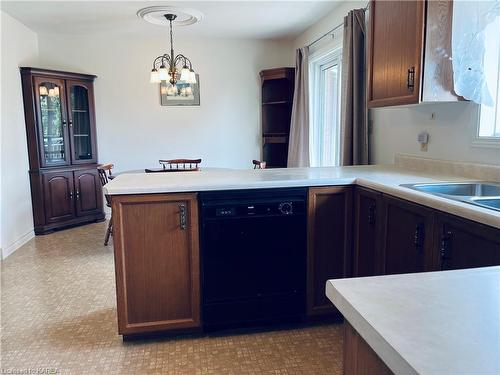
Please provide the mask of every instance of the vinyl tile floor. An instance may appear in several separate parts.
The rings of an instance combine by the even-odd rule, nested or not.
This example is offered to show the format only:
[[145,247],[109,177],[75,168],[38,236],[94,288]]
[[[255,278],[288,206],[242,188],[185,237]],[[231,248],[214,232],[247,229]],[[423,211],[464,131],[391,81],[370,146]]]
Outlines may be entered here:
[[342,374],[342,324],[331,324],[259,331],[236,332],[213,335],[197,335],[124,342],[117,332],[113,248],[103,246],[106,222],[66,230],[43,236],[38,236],[23,246],[1,263],[1,374],[236,374],[240,375],[261,374]]

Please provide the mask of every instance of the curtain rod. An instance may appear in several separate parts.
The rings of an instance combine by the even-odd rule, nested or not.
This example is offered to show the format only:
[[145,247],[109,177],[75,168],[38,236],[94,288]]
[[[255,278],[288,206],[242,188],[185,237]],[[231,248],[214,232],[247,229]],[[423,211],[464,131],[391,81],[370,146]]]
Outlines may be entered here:
[[[307,45],[307,47],[310,47],[321,40],[322,39],[327,36],[330,35],[345,24],[343,22],[341,23],[321,36],[314,40],[314,41]],[[367,10],[370,4],[370,2],[368,2],[366,6],[363,8],[361,8],[365,11]]]

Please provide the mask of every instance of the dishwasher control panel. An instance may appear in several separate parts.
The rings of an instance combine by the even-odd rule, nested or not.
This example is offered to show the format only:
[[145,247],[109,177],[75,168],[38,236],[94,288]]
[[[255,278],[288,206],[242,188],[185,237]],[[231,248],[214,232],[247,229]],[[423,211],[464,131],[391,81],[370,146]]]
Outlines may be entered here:
[[200,193],[201,205],[200,207],[202,216],[207,219],[247,217],[256,216],[291,216],[302,215],[306,213],[307,195],[307,189],[272,189],[266,190],[248,192],[244,191],[218,192]]

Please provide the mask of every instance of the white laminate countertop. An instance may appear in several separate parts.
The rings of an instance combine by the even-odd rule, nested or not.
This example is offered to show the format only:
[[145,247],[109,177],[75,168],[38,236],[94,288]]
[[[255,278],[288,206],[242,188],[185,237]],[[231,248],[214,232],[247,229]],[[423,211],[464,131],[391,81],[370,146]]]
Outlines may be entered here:
[[500,266],[473,269],[333,280],[327,281],[326,294],[349,322],[393,372],[397,374],[454,374],[500,374]]
[[111,195],[189,192],[243,189],[275,188],[317,186],[326,186],[355,184],[380,191],[391,195],[495,227],[500,228],[500,212],[463,203],[398,186],[402,184],[453,181],[467,181],[468,179],[453,176],[435,175],[405,170],[393,165],[385,166],[375,165],[367,166],[312,168],[302,168],[226,170],[203,170],[195,172],[160,173],[125,173],[118,176],[104,187],[105,193]]

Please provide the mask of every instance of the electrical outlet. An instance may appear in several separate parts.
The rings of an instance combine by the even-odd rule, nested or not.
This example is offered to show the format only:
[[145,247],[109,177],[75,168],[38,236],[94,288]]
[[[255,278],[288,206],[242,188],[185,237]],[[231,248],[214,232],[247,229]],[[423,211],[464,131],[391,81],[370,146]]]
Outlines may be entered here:
[[428,133],[424,131],[418,134],[417,140],[420,145],[420,149],[421,151],[426,152],[428,151],[429,133]]

